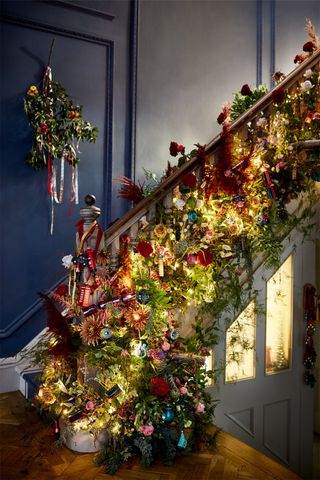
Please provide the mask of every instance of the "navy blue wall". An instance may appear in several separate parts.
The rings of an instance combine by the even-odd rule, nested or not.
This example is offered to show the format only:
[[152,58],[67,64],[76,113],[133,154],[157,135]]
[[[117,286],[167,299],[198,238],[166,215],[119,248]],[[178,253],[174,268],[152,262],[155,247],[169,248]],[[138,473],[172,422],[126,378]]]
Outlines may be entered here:
[[[37,292],[49,290],[63,278],[65,271],[61,264],[61,257],[73,252],[76,224],[85,193],[94,193],[103,212],[100,220],[103,226],[123,213],[126,206],[123,202],[116,201],[116,188],[112,183],[112,178],[131,173],[132,163],[134,84],[132,75],[134,71],[134,45],[131,41],[135,4],[129,0],[120,2],[100,1],[79,2],[80,8],[71,8],[64,2],[2,2],[1,47],[1,245],[1,312],[0,335],[2,339],[0,357],[12,355],[21,349],[46,324]],[[51,62],[54,79],[63,85],[75,103],[83,105],[83,117],[99,128],[99,136],[96,144],[84,143],[81,147],[81,159],[79,169],[79,187],[80,206],[74,205],[69,216],[70,180],[70,168],[66,175],[64,204],[55,208],[54,235],[50,236],[50,202],[46,192],[47,175],[45,171],[35,171],[23,161],[31,145],[32,133],[23,110],[23,99],[30,85],[37,85],[41,83],[53,37],[55,41]]]

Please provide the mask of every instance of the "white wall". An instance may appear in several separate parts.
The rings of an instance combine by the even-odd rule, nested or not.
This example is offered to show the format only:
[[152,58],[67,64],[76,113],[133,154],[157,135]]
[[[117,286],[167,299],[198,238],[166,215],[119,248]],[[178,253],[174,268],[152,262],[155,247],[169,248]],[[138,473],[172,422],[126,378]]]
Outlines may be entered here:
[[240,89],[244,83],[255,86],[257,74],[257,27],[261,29],[261,64],[262,82],[269,86],[272,66],[288,73],[294,68],[293,58],[301,49],[306,40],[305,19],[310,16],[320,35],[320,2],[307,0],[211,0],[139,0],[139,38],[137,107],[136,176],[141,179],[144,167],[159,174],[163,172],[169,159],[168,147],[171,140],[182,143],[189,151],[194,143],[207,144],[221,129],[216,122],[222,103],[233,98],[232,94]]

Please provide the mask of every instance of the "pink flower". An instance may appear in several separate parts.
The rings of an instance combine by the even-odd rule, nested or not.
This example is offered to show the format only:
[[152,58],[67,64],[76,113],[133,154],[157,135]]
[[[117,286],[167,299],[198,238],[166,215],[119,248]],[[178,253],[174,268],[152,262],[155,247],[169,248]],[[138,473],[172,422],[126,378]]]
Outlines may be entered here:
[[165,352],[170,350],[171,347],[169,343],[167,342],[163,342],[162,345],[162,347],[161,347],[164,352],[165,350]]
[[188,254],[186,258],[188,264],[191,265],[195,264],[197,260],[197,256],[194,254]]
[[186,395],[188,393],[188,389],[184,386],[181,386],[179,390],[181,395]]
[[196,409],[195,410],[197,414],[201,414],[204,413],[205,409],[205,405],[201,402],[200,402],[196,405]]
[[139,427],[139,431],[145,435],[146,436],[151,436],[153,433],[154,429],[153,425],[144,425]]
[[93,411],[95,409],[96,405],[96,403],[94,401],[90,400],[86,403],[86,410],[91,411]]

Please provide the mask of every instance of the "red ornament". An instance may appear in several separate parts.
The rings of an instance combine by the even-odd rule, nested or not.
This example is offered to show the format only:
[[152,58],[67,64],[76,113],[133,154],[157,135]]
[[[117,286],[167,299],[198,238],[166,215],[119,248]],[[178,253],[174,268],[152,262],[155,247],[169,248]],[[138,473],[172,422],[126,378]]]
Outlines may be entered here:
[[210,265],[213,261],[213,256],[211,252],[207,249],[200,251],[197,256],[197,260],[198,264],[203,265],[201,266],[206,266]]
[[140,253],[143,257],[147,257],[153,253],[153,248],[151,244],[151,243],[145,241],[141,241],[136,245],[135,250],[135,252]]
[[86,286],[82,286],[80,289],[78,301],[78,305],[80,306],[87,307],[91,304],[90,303],[91,287],[87,285]]
[[92,271],[96,271],[95,257],[94,253],[92,249],[88,249],[87,248],[86,253],[88,260],[88,265],[90,270]]
[[157,396],[166,396],[169,391],[170,387],[168,382],[162,378],[160,377],[155,377],[150,380],[151,390],[150,390],[152,395]]

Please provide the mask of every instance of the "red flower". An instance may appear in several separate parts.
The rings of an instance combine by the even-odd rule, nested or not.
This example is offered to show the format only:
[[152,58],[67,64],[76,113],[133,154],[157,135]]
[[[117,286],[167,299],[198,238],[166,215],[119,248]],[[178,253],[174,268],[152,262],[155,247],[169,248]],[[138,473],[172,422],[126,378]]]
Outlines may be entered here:
[[192,173],[187,173],[182,179],[182,183],[186,186],[190,188],[194,188],[196,186],[197,182],[196,176]]
[[316,51],[317,47],[315,43],[311,41],[306,42],[303,46],[303,51],[305,52],[312,53],[315,49]]
[[242,94],[240,95],[247,96],[251,96],[253,92],[252,91],[248,84],[244,84],[241,89],[240,93]]
[[222,112],[221,112],[217,118],[218,125],[219,124],[221,124],[226,120],[227,116],[225,111],[224,111]]
[[296,63],[300,64],[301,63],[305,60],[305,57],[302,55],[296,55],[294,59],[294,63],[296,64]]
[[282,103],[285,97],[285,92],[283,88],[280,87],[274,90],[273,90],[272,94],[272,98],[274,102],[278,104]]
[[46,134],[48,132],[48,128],[49,129],[47,124],[45,123],[40,123],[40,130],[42,134]]
[[162,378],[158,377],[153,377],[150,381],[151,390],[150,391],[152,395],[157,396],[166,396],[169,391],[170,387],[168,382]]
[[140,241],[135,248],[135,252],[139,253],[144,257],[150,256],[153,251],[153,248],[151,244],[151,243],[144,241]]
[[213,262],[213,256],[211,252],[207,249],[205,250],[203,250],[198,253],[197,258],[198,263],[203,266],[207,266]]
[[175,157],[180,153],[184,154],[185,150],[185,148],[183,145],[179,145],[177,142],[171,141],[169,149],[170,155]]
[[64,285],[60,285],[55,289],[54,293],[59,296],[65,296],[67,294],[68,290],[68,289],[67,285],[62,284]]

